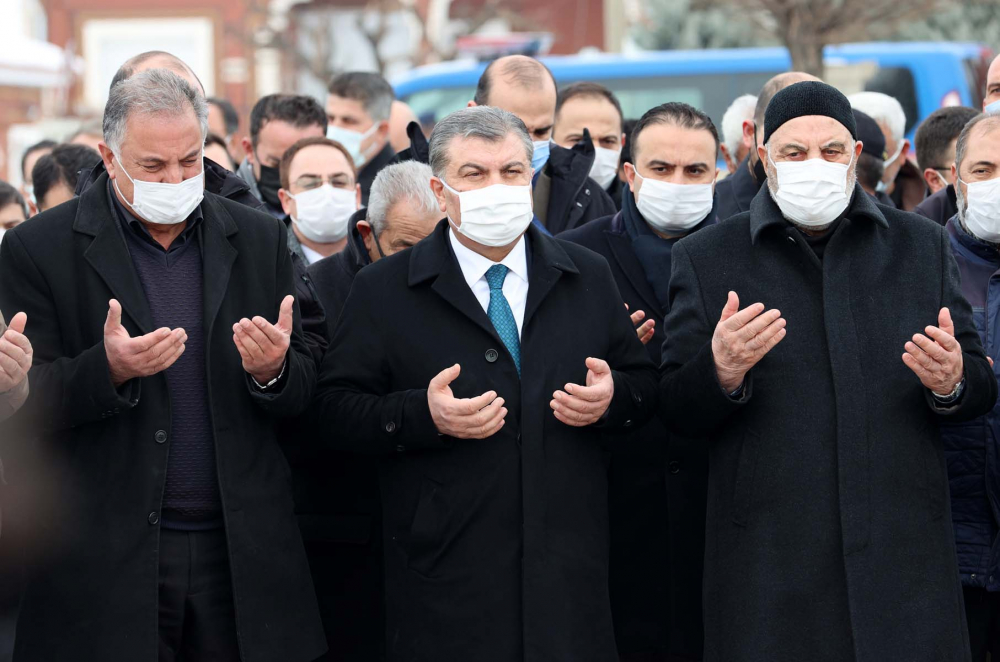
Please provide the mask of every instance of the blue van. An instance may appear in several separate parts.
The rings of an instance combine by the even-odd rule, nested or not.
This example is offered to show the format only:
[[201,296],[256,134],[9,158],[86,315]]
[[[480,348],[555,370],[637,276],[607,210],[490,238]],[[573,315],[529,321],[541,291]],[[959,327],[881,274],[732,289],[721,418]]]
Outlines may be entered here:
[[[636,55],[555,56],[540,58],[552,71],[560,85],[581,81],[600,82],[617,94],[627,118],[637,118],[648,109],[666,101],[682,101],[704,110],[720,127],[722,116],[734,98],[745,93],[757,95],[767,79],[790,68],[790,57],[784,48],[753,48],[648,52]],[[900,100],[907,117],[906,132],[911,141],[916,127],[929,114],[942,106],[959,105],[981,108],[987,70],[993,53],[976,43],[872,43],[834,45],[825,49],[826,80],[848,94],[864,90],[884,92]],[[457,61],[417,68],[393,82],[397,97],[408,103],[425,124],[433,124],[437,119],[468,104],[486,62]]]

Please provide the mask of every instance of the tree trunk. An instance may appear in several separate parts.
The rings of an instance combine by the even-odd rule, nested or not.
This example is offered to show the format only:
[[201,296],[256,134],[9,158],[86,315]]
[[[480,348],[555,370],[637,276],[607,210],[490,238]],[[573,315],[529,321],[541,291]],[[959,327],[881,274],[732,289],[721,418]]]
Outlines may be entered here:
[[785,43],[790,53],[792,70],[808,73],[822,79],[824,75],[823,51],[824,45],[819,39],[795,41],[789,38]]

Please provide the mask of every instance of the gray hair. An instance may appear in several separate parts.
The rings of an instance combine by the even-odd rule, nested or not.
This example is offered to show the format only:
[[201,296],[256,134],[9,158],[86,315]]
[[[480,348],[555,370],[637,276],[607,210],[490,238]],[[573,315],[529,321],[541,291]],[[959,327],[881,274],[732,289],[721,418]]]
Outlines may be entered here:
[[721,123],[722,142],[734,158],[742,142],[743,134],[743,121],[748,120],[752,121],[757,102],[757,96],[749,94],[744,94],[734,100],[723,115]]
[[432,170],[428,165],[415,161],[407,161],[385,167],[379,172],[371,186],[367,211],[367,220],[371,225],[376,235],[381,235],[389,223],[388,215],[391,208],[398,203],[405,202],[412,208],[427,214],[439,214],[439,205],[430,185],[430,181],[433,176]]
[[858,110],[868,115],[877,122],[887,126],[894,140],[898,142],[904,138],[906,123],[905,113],[899,101],[893,97],[883,93],[868,91],[854,94],[848,97],[853,109]]
[[103,135],[105,143],[115,155],[120,155],[120,149],[125,139],[127,121],[133,115],[162,115],[175,117],[186,113],[190,107],[200,123],[203,142],[208,132],[208,108],[204,97],[179,75],[164,69],[150,69],[122,81],[112,88],[105,108],[103,120]]
[[448,115],[436,124],[429,141],[429,162],[434,175],[443,178],[449,163],[448,149],[451,143],[456,137],[467,138],[476,138],[490,142],[500,142],[513,132],[521,140],[525,148],[527,160],[530,164],[533,156],[533,143],[525,125],[516,115],[496,107],[488,106],[475,106],[456,111]]

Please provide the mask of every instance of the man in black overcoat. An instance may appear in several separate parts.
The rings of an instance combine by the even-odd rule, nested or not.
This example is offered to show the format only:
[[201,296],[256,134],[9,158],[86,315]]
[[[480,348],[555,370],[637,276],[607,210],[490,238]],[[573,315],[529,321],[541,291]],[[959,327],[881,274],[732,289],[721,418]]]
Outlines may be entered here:
[[[702,644],[701,593],[708,453],[703,442],[669,434],[658,417],[632,432],[629,443],[614,447],[609,478],[611,537],[610,585],[616,640],[623,662],[701,659]],[[717,222],[713,204],[719,136],[709,116],[684,103],[672,102],[649,109],[638,122],[629,139],[633,159],[625,164],[627,181],[621,212],[558,235],[604,255],[652,360],[659,362],[663,339],[662,324],[668,305],[671,253],[678,240]]]
[[655,410],[656,372],[630,321],[605,260],[584,248],[546,236],[533,225],[530,193],[532,145],[523,121],[493,106],[459,110],[438,123],[431,138],[432,185],[446,219],[416,247],[381,260],[359,271],[324,363],[315,410],[327,443],[379,454],[384,517],[388,659],[426,662],[617,661],[608,594],[608,446],[627,440],[612,433],[643,425]]
[[203,190],[202,151],[208,110],[201,94],[169,70],[151,69],[114,86],[105,110],[102,154],[107,172],[80,197],[50,210],[6,235],[0,250],[0,308],[27,312],[27,332],[34,344],[31,394],[12,420],[39,438],[39,477],[47,481],[47,501],[35,504],[33,537],[44,542],[32,556],[16,637],[14,660],[176,660],[312,660],[326,649],[307,565],[293,511],[288,468],[273,431],[277,417],[297,415],[311,399],[317,370],[302,341],[284,227],[261,213]]
[[857,184],[854,167],[861,148],[849,102],[838,90],[819,82],[801,82],[777,92],[767,109],[760,159],[768,165],[768,183],[745,213],[683,239],[674,248],[662,368],[661,411],[674,432],[707,436],[710,455],[704,599],[707,662],[824,660],[829,662],[902,660],[963,662],[969,659],[939,423],[971,419],[989,411],[996,399],[997,386],[958,283],[957,269],[944,229],[913,214],[876,206]]

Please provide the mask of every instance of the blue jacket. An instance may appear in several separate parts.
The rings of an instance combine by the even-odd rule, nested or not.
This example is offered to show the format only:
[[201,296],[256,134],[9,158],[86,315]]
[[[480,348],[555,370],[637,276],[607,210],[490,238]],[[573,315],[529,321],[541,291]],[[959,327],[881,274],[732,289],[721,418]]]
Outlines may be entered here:
[[[1000,474],[1000,402],[988,414],[965,423],[942,423],[942,433],[949,478],[953,521],[960,574],[963,585],[1000,591]],[[961,277],[961,291],[973,308],[973,318],[986,352],[995,362],[994,373],[1000,376],[1000,250],[973,238],[954,217],[946,225]]]

